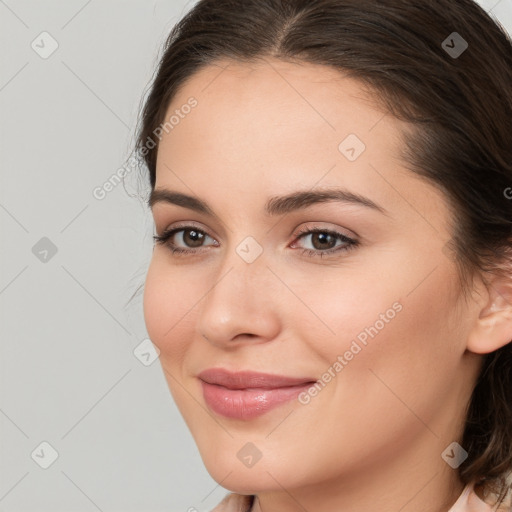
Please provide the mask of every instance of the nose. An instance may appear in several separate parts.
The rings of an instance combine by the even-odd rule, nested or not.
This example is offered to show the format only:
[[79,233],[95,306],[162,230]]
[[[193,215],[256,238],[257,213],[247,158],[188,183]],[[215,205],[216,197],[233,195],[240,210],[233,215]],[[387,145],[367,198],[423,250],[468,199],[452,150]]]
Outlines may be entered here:
[[279,288],[279,282],[267,266],[265,258],[261,256],[251,263],[246,262],[233,250],[216,273],[209,290],[200,304],[198,326],[199,335],[203,335],[210,343],[223,348],[229,348],[248,341],[255,343],[267,342],[273,339],[278,335],[280,328],[280,314],[279,297],[282,292]]

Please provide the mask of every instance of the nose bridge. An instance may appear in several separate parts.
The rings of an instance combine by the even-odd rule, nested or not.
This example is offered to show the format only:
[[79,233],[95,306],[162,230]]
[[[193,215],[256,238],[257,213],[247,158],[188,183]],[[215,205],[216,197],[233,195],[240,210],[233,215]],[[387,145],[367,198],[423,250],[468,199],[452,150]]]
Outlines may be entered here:
[[274,306],[275,288],[271,282],[274,277],[267,267],[267,260],[262,246],[252,237],[247,237],[228,251],[218,269],[216,277],[204,299],[200,312],[199,324],[200,334],[204,335],[210,340],[219,343],[230,340],[239,334],[250,334],[263,337],[272,337],[278,327],[277,316],[278,312]]
[[[233,292],[240,291],[257,291],[267,289],[269,284],[268,279],[272,275],[267,266],[267,259],[268,251],[264,251],[263,241],[258,242],[254,236],[237,236],[239,241],[230,245],[219,268],[218,277],[217,281],[220,286],[221,282],[219,280],[223,276],[222,280],[227,279],[228,282],[224,283],[224,287],[227,287],[227,292],[230,293],[230,288]],[[233,240],[238,239],[234,235]]]
[[219,268],[218,276],[208,296],[210,302],[218,303],[217,307],[224,305],[227,308],[234,309],[238,307],[246,312],[251,310],[254,303],[260,303],[268,287],[268,270],[263,252],[258,255],[253,241],[243,241],[230,249]]

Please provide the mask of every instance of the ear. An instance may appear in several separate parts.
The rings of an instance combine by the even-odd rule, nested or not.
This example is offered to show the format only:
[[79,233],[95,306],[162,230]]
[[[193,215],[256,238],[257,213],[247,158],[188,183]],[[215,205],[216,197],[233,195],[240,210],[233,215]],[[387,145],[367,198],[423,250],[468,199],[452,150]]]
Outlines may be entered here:
[[512,269],[502,269],[500,273],[494,274],[490,281],[481,285],[482,292],[479,299],[480,311],[473,327],[468,336],[467,347],[469,351],[479,354],[486,354],[495,351],[512,342]]

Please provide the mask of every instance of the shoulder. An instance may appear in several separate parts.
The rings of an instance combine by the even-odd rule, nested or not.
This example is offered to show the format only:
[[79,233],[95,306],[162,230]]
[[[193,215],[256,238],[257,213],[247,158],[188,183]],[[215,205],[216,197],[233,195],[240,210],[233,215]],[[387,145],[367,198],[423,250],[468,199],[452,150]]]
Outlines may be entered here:
[[[509,488],[508,492],[502,501],[498,505],[498,496],[489,488],[484,484],[477,484],[474,481],[466,486],[462,494],[449,512],[468,512],[472,511],[493,512],[512,512],[512,488]],[[508,486],[512,483],[508,478],[507,480]]]
[[252,495],[243,495],[232,493],[230,493],[224,497],[224,499],[210,512],[249,512],[252,507],[254,496]]

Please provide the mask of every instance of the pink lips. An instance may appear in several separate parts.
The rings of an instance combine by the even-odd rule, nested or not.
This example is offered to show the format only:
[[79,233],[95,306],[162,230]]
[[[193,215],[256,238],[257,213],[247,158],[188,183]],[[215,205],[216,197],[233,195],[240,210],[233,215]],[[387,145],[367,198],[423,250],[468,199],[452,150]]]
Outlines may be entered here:
[[295,378],[270,374],[245,371],[233,373],[220,368],[213,368],[201,372],[198,376],[201,382],[204,399],[211,410],[225,417],[245,420],[255,418],[280,405],[295,398],[302,392],[307,390],[316,380],[309,378]]

